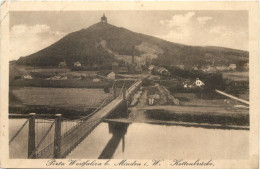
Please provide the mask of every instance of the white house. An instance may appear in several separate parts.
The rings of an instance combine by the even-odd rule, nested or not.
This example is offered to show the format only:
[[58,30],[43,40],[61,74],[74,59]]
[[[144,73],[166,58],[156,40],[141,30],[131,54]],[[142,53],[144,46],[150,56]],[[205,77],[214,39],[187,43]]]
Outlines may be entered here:
[[96,83],[102,81],[100,79],[96,78],[92,80],[94,81],[92,82]]
[[74,66],[77,67],[81,67],[81,63],[78,61],[76,62],[74,62]]
[[236,64],[230,64],[229,67],[230,70],[236,70]]
[[154,103],[154,98],[148,98],[148,103],[149,105],[153,105]]
[[66,67],[67,65],[65,61],[61,62],[60,62],[58,66],[61,67]]
[[59,79],[63,80],[67,80],[68,79],[67,76],[63,76]]
[[195,82],[196,86],[200,87],[205,85],[201,80],[200,81],[198,77]]
[[148,69],[148,70],[152,71],[155,67],[154,65],[150,65]]
[[188,88],[188,84],[185,83],[183,87],[186,89]]
[[184,70],[185,66],[181,64],[175,66],[178,68]]
[[23,78],[26,79],[33,79],[31,75],[24,75]]
[[216,66],[216,69],[220,71],[224,71],[229,69],[229,67],[225,66]]
[[192,69],[193,70],[198,70],[198,67],[197,66],[193,66]]
[[107,77],[109,79],[115,79],[115,74],[116,73],[112,72],[108,74]]
[[50,78],[52,80],[59,80],[63,77],[59,75],[55,75]]

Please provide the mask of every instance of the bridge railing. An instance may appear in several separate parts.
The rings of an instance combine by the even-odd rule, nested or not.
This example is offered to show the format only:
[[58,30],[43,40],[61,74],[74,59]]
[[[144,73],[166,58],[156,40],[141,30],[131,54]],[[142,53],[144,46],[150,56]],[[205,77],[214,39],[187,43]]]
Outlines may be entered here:
[[73,120],[62,117],[60,114],[55,116],[55,118],[51,119],[42,117],[45,115],[37,115],[34,113],[30,115],[28,120],[24,123],[14,136],[10,140],[10,145],[16,137],[26,125],[29,122],[28,158],[61,158],[65,157],[83,140],[94,130],[96,126],[100,124],[107,116],[113,110],[124,101],[130,98],[130,97],[138,88],[141,85],[142,81],[137,81],[127,90],[124,89],[124,85],[119,93],[115,94],[115,89],[113,86],[108,96],[97,109],[87,116],[76,120]]

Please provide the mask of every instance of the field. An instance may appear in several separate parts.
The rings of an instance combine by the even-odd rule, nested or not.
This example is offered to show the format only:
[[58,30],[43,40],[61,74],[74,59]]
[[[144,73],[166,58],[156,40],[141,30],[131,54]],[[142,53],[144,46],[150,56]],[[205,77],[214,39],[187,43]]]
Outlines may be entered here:
[[111,83],[103,81],[98,82],[94,82],[91,80],[76,80],[72,79],[62,80],[54,80],[36,79],[19,79],[12,82],[11,86],[21,86],[21,87],[25,86],[38,87],[46,87],[50,88],[54,87],[63,88],[103,88],[108,86],[112,84]]
[[235,81],[248,81],[249,83],[249,72],[226,72],[222,73],[222,75],[223,79],[227,79]]
[[222,98],[214,99],[201,99],[197,97],[194,93],[174,93],[174,96],[179,99],[180,103],[180,105],[189,106],[195,106],[218,107],[232,107],[236,105],[240,105],[242,104],[234,100],[226,98],[220,95],[218,95]]
[[69,79],[76,79],[80,78],[91,79],[96,78],[97,72],[98,71],[71,71],[70,69],[66,68],[48,67],[44,68],[38,67],[25,66],[10,64],[10,82],[12,82],[14,80],[23,78],[24,75],[31,75],[33,79],[45,79],[50,78],[54,76],[59,76],[66,77]]
[[152,110],[148,110],[145,112],[147,117],[150,119],[160,120],[167,121],[174,121],[198,123],[220,124],[223,125],[235,125],[248,126],[249,124],[249,115],[244,113],[228,114],[208,113],[210,112],[197,114],[195,113],[179,113],[171,111],[165,110],[156,109]]
[[[43,88],[29,87],[25,87],[23,88],[15,88],[10,91],[16,99],[18,99],[22,104],[32,106],[43,106],[54,107],[75,109],[93,107],[98,107],[109,94],[105,93],[103,89],[89,89],[67,88]],[[12,105],[12,100],[10,100],[10,104]]]

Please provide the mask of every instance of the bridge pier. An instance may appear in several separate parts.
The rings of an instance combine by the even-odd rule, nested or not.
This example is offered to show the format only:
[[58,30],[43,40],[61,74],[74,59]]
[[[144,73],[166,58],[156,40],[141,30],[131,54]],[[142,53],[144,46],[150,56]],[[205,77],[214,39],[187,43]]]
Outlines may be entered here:
[[55,117],[55,130],[54,145],[54,158],[61,158],[61,114],[56,114]]
[[34,155],[31,156],[31,155],[35,149],[36,148],[35,144],[36,146],[35,133],[35,117],[36,113],[30,113],[29,116],[29,127],[28,142],[28,158],[32,158],[32,159],[36,158],[35,152]]

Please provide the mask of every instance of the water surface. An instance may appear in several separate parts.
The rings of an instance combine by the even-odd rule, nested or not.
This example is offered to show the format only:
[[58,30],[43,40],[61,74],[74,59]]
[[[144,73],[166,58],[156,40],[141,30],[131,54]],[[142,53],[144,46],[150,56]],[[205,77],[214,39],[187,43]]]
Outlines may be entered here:
[[[242,159],[248,157],[249,141],[249,131],[243,130],[204,129],[204,128],[185,127],[175,126],[157,125],[141,123],[133,123],[127,126],[124,123],[120,128],[120,125],[113,128],[107,123],[102,123],[68,155],[67,158],[78,158],[93,159],[100,157],[101,153],[105,154],[111,158],[120,159],[170,159],[177,158],[194,159],[194,157],[203,159]],[[10,158],[27,158],[28,126],[26,126],[10,147]],[[24,122],[26,119],[10,119],[10,135],[13,135]],[[110,147],[106,147],[108,144]]]

